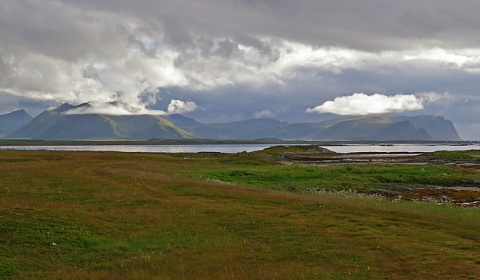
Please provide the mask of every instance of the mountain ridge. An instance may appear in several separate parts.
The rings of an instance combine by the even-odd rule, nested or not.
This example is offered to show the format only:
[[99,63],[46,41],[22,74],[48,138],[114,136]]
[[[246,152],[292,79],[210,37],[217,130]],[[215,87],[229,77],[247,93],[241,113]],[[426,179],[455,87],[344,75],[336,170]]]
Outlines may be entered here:
[[147,115],[133,115],[129,116],[97,114],[68,114],[69,111],[86,105],[82,104],[75,106],[65,103],[60,105],[46,110],[33,119],[27,124],[7,136],[7,138],[16,139],[51,140],[128,140],[147,139],[157,137],[162,137],[168,139],[187,139],[192,137],[189,133],[176,126],[168,120],[161,116]]
[[0,136],[5,135],[7,135],[13,132],[23,126],[29,122],[34,118],[28,114],[25,110],[21,109],[6,114],[0,115]]
[[320,122],[289,123],[269,118],[250,119],[225,123],[203,123],[188,117],[179,114],[165,115],[132,115],[84,114],[70,114],[70,112],[88,105],[88,103],[81,104],[76,106],[65,103],[46,110],[16,130],[4,137],[8,139],[59,140],[129,140],[166,139],[205,139],[228,140],[250,140],[266,138],[274,138],[286,140],[352,141],[404,141],[408,140],[417,141],[461,141],[459,136],[452,122],[441,116],[423,115],[410,117],[384,114],[379,115],[357,116],[344,117]]

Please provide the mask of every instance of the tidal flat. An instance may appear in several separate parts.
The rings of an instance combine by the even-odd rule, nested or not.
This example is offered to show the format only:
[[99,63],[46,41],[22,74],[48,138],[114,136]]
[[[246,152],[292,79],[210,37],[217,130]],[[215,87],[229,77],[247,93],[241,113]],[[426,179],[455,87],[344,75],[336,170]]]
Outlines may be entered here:
[[[284,147],[279,146],[256,152],[231,154],[203,153],[180,154],[59,151],[0,151],[0,279],[426,279],[478,279],[480,275],[480,209],[474,203],[479,198],[480,170],[480,151],[422,153],[411,155],[354,154],[344,157],[316,146]],[[468,197],[455,191],[468,190]],[[406,191],[419,193],[409,196]]]

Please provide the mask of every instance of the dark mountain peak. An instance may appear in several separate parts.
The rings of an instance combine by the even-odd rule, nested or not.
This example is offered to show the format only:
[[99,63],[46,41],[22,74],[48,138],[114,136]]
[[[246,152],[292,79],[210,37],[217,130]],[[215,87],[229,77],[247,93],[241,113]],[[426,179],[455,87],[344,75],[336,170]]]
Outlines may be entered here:
[[13,112],[2,115],[0,115],[0,136],[9,134],[25,125],[31,121],[33,119],[25,110],[21,109],[22,110],[17,110]]
[[428,131],[423,128],[416,128],[414,124],[409,120],[404,120],[396,122],[389,125],[387,128],[386,140],[434,140],[434,138]]
[[61,104],[49,108],[45,111],[43,112],[54,113],[64,113],[72,109],[78,107],[73,105],[72,105],[68,103],[61,103]]
[[20,110],[16,110],[8,114],[27,114],[25,110],[23,109],[18,109]]
[[22,118],[26,117],[29,118],[33,118],[23,109],[19,109],[21,110],[17,110],[0,116],[6,117],[17,118]]
[[417,128],[423,128],[427,131],[432,135],[434,139],[439,140],[457,141],[461,140],[452,122],[446,119],[440,115],[420,115],[416,116],[410,117],[400,116],[394,117],[394,121],[407,120],[411,121]]

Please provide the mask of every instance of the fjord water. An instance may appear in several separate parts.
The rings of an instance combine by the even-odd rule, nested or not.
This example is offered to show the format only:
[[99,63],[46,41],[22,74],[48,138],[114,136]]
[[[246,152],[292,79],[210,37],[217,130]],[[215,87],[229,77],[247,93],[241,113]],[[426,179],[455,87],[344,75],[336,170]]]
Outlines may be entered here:
[[[187,153],[210,152],[233,153],[246,152],[250,152],[264,149],[279,144],[204,144],[200,145],[195,145],[85,145],[37,146],[0,146],[0,149],[21,150],[48,150],[71,151],[107,151],[130,152],[161,153]],[[369,152],[431,152],[444,150],[449,151],[474,150],[480,150],[480,144],[458,145],[430,145],[408,144],[394,144],[384,145],[362,144],[351,144],[347,145],[319,145],[338,153]]]
[[205,144],[203,145],[93,145],[49,146],[2,146],[0,149],[27,150],[48,150],[71,151],[106,151],[129,152],[162,153],[187,153],[210,152],[233,153],[244,152],[250,152],[264,149],[275,145],[271,144]]

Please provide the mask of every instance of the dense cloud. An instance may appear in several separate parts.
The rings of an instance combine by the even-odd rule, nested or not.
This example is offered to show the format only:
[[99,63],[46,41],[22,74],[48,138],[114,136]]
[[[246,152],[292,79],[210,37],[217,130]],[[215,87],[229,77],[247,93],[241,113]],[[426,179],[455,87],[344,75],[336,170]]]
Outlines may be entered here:
[[208,0],[193,1],[189,0],[165,0],[160,3],[155,0],[144,0],[133,3],[129,0],[109,0],[103,1],[81,0],[71,0],[70,2],[86,10],[98,10],[109,13],[120,14],[133,18],[139,18],[161,23],[172,42],[188,44],[195,34],[217,37],[232,37],[239,41],[243,35],[256,37],[267,36],[283,38],[290,41],[298,41],[317,46],[337,46],[370,51],[412,49],[437,47],[444,48],[467,48],[477,45],[480,41],[477,35],[477,28],[480,24],[477,12],[480,8],[480,2],[473,0],[463,0],[461,4],[447,0],[392,1],[374,0],[359,1],[349,0],[328,1],[306,0],[293,1],[279,0],[226,0],[222,1]]
[[429,93],[417,95],[407,95],[399,94],[391,96],[375,93],[377,94],[369,95],[362,93],[354,93],[354,95],[338,97],[332,101],[328,101],[316,107],[307,109],[307,112],[312,113],[330,113],[340,115],[364,115],[373,114],[396,113],[418,110],[424,109],[424,102],[431,102],[440,99],[439,95],[433,93]]
[[[121,0],[6,0],[0,2],[0,97],[2,113],[33,102],[59,103],[68,102],[75,104],[91,102],[90,106],[77,109],[76,113],[100,112],[117,114],[160,113],[185,113],[211,121],[257,117],[274,117],[286,120],[312,120],[323,116],[304,112],[317,102],[323,105],[307,110],[337,114],[359,114],[363,112],[353,105],[362,100],[383,100],[374,111],[391,112],[409,111],[444,114],[466,129],[462,132],[470,138],[475,135],[468,121],[479,117],[473,110],[460,110],[467,99],[469,108],[477,106],[480,69],[480,38],[477,34],[480,18],[476,14],[480,7],[480,1],[467,0],[457,3],[445,0],[395,1],[368,0],[364,1],[342,0],[338,1],[208,0],[143,0],[139,1]],[[410,94],[417,92],[450,92],[449,98],[432,99]],[[382,95],[358,96],[356,92],[382,92]],[[401,105],[399,109],[389,105],[392,100]]]
[[190,101],[172,100],[168,106],[168,114],[181,114],[194,111],[199,107],[195,104],[195,102]]
[[[70,115],[87,114],[94,114],[117,115],[137,115],[150,114],[163,115],[167,114],[164,111],[147,109],[142,106],[138,106],[135,104],[129,104],[121,102],[111,102],[107,103],[101,102],[88,102],[90,103],[81,104],[82,106],[77,107],[70,110],[65,113]],[[50,108],[55,108],[55,106]]]

